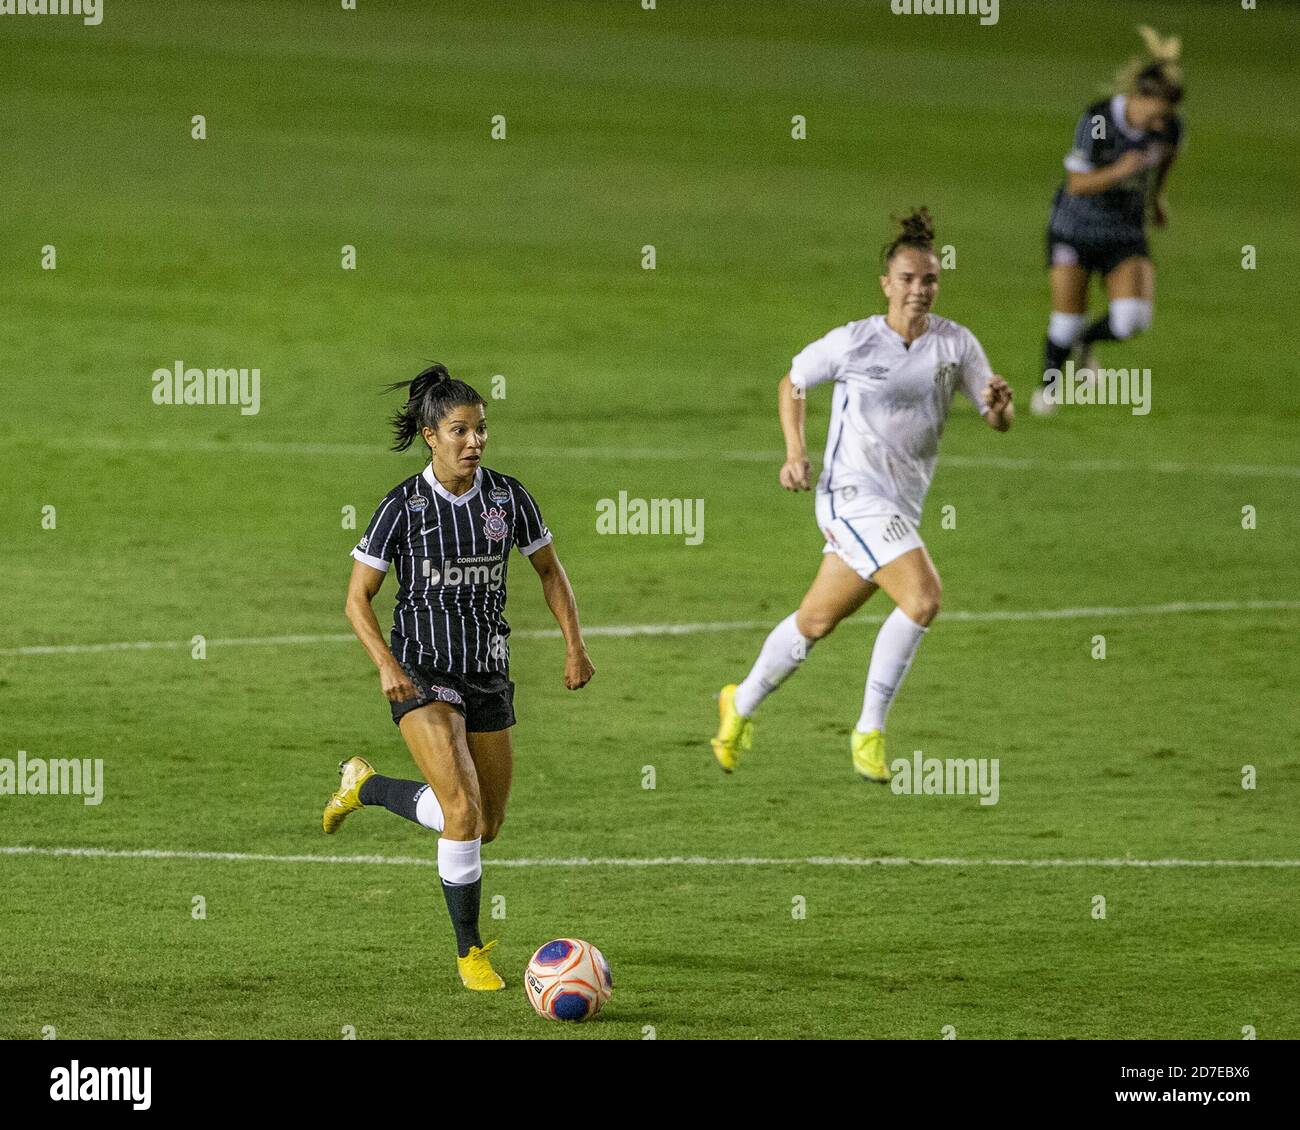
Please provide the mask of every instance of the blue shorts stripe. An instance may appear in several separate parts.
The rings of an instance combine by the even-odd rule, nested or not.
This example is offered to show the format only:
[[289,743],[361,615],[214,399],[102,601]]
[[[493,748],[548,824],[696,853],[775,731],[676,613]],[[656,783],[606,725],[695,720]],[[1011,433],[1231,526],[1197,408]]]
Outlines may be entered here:
[[878,562],[863,539],[846,519],[842,518],[840,519],[853,535],[868,555],[876,569],[881,568]]

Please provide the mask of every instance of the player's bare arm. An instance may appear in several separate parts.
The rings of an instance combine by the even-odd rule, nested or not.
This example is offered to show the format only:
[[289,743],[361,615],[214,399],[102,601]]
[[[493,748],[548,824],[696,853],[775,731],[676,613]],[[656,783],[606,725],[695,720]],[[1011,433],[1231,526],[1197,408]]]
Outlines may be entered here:
[[805,433],[805,400],[802,391],[794,386],[789,371],[779,382],[779,418],[785,440],[786,452],[785,461],[779,472],[779,479],[783,488],[792,491],[808,491],[811,487],[811,464],[807,457]]
[[1150,209],[1152,224],[1161,229],[1168,227],[1168,201],[1164,190],[1167,180],[1176,160],[1177,150],[1171,147],[1167,147],[1161,155],[1157,167]]
[[403,701],[416,697],[418,692],[394,657],[383,635],[373,609],[373,600],[383,583],[386,573],[358,561],[354,561],[347,592],[345,612],[354,632],[379,670],[383,693],[391,701]]
[[545,545],[527,558],[538,574],[546,601],[561,630],[566,643],[565,686],[572,691],[584,687],[594,675],[595,669],[589,658],[581,634],[575,598],[566,573],[552,545]]
[[1072,196],[1083,196],[1100,194],[1153,166],[1154,160],[1152,152],[1148,150],[1133,149],[1125,152],[1111,164],[1088,172],[1067,172],[1066,189]]

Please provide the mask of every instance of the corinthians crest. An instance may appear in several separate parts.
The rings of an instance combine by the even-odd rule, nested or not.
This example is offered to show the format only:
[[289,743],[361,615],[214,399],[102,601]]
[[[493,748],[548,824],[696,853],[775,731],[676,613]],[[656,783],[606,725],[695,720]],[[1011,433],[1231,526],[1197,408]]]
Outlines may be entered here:
[[492,508],[484,511],[482,515],[484,522],[484,534],[491,541],[502,540],[507,536],[508,526],[504,510],[497,508]]

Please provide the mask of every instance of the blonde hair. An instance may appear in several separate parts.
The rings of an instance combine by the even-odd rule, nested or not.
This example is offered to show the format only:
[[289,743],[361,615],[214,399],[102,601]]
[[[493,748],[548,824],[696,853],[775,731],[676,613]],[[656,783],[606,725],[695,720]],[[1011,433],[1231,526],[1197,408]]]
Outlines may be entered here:
[[1180,102],[1183,96],[1183,73],[1180,64],[1182,42],[1179,36],[1163,36],[1150,26],[1142,25],[1137,28],[1146,49],[1145,56],[1134,56],[1115,73],[1108,93],[1158,97],[1172,104]]

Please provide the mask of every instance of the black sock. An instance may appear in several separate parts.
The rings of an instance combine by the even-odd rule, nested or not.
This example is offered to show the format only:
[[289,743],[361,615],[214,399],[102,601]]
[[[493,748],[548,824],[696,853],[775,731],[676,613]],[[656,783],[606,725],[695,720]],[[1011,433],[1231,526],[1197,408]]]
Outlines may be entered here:
[[1108,312],[1091,324],[1084,333],[1081,340],[1086,344],[1098,341],[1118,340],[1110,325]]
[[362,804],[368,806],[383,806],[393,813],[417,823],[417,802],[419,794],[428,786],[423,782],[384,777],[376,774],[366,780],[362,786],[359,796]]
[[478,926],[481,890],[481,877],[468,884],[454,885],[442,882],[442,888],[457,939],[458,956],[467,957],[471,946],[483,946]]
[[[1070,354],[1072,346],[1060,346],[1053,343],[1050,338],[1045,338],[1044,353],[1044,374],[1051,369],[1062,370],[1064,363]],[[1050,383],[1048,378],[1044,375],[1043,380],[1044,385]]]

